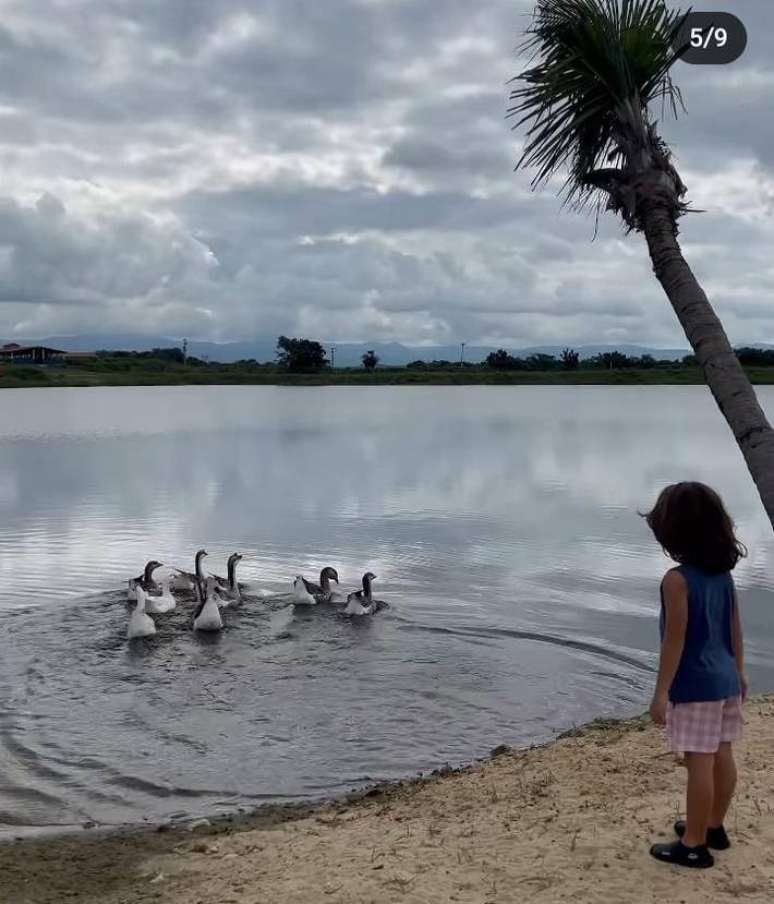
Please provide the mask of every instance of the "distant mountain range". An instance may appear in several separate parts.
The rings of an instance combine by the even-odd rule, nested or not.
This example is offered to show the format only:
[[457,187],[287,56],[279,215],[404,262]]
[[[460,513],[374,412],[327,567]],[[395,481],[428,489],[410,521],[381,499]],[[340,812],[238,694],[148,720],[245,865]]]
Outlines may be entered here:
[[[383,365],[401,366],[417,360],[431,361],[436,360],[460,361],[460,345],[424,346],[408,346],[398,343],[345,343],[335,344],[335,366],[360,366],[363,353],[372,348]],[[38,339],[13,339],[20,344],[41,344],[67,351],[126,350],[146,351],[158,347],[182,346],[182,339],[159,336],[145,336],[122,334],[85,334],[73,336],[57,336]],[[276,339],[255,339],[223,343],[188,340],[188,354],[199,358],[226,363],[244,359],[254,359],[260,362],[275,361]],[[659,359],[676,360],[690,353],[688,348],[667,349],[627,344],[567,345],[549,345],[507,349],[513,356],[524,357],[533,354],[560,355],[565,347],[573,347],[584,358],[605,352],[618,351],[629,356],[650,354]],[[470,362],[482,362],[490,352],[497,350],[498,346],[465,345],[464,360]],[[331,344],[327,344],[328,357],[331,357]]]

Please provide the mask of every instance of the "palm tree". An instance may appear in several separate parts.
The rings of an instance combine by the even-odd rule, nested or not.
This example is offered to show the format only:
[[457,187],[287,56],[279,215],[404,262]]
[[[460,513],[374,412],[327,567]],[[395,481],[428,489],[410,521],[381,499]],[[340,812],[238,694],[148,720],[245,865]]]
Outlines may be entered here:
[[564,187],[565,203],[581,208],[592,205],[620,214],[628,230],[644,233],[655,274],[666,293],[705,374],[706,382],[734,435],[774,527],[774,433],[714,311],[685,258],[678,242],[678,220],[687,210],[686,189],[672,163],[670,150],[658,133],[648,107],[657,100],[676,114],[682,98],[669,73],[681,50],[675,50],[685,14],[667,9],[664,0],[538,0],[524,49],[533,54],[527,68],[516,79],[509,116],[519,117],[514,129],[526,124],[525,146],[517,167],[537,167],[533,189],[559,173],[568,173]]
[[562,353],[561,357],[562,367],[566,370],[575,370],[579,368],[580,360],[580,356],[578,352],[572,349],[565,348]]

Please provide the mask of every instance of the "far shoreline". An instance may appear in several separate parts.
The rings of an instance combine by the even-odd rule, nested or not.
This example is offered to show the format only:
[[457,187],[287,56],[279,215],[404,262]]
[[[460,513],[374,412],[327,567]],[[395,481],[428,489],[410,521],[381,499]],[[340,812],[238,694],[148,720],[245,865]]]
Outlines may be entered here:
[[[481,367],[438,369],[385,368],[370,372],[354,369],[329,370],[318,373],[293,373],[244,371],[229,365],[208,365],[204,367],[184,367],[136,372],[118,372],[76,367],[20,368],[20,373],[9,367],[0,372],[0,389],[113,387],[128,386],[285,386],[293,387],[344,386],[360,387],[445,385],[450,386],[591,386],[706,385],[703,371],[697,367],[601,370],[596,369],[567,371],[499,371]],[[774,385],[774,367],[745,368],[750,381],[755,385]]]

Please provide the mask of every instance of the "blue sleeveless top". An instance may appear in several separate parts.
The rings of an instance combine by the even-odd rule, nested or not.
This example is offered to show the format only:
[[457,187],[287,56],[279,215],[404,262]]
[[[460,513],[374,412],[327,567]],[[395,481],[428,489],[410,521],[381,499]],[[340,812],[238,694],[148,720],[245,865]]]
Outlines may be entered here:
[[[678,669],[669,692],[669,699],[673,704],[719,700],[737,696],[742,692],[733,644],[734,586],[730,572],[711,575],[694,566],[681,565],[677,569],[683,576],[688,586],[688,618],[684,648]],[[660,633],[663,641],[665,625],[665,613],[662,589],[661,594]]]

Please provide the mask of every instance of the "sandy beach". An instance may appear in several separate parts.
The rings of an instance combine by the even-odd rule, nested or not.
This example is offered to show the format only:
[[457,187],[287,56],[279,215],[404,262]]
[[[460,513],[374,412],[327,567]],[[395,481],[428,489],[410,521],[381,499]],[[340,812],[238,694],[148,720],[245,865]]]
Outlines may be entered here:
[[150,829],[17,841],[0,846],[0,900],[6,904],[60,904],[71,901],[105,904],[262,904],[275,901],[290,904],[386,904],[390,902],[500,904],[507,902],[679,902],[774,901],[774,695],[754,697],[746,706],[746,738],[739,747],[740,787],[727,823],[734,847],[717,855],[715,869],[689,872],[657,863],[647,855],[650,842],[671,837],[671,823],[683,810],[683,770],[665,750],[660,732],[644,718],[623,722],[599,721],[567,734],[549,745],[524,751],[498,749],[491,759],[458,771],[444,769],[425,779],[382,786],[348,800],[295,809],[272,808],[253,815],[164,830]]

